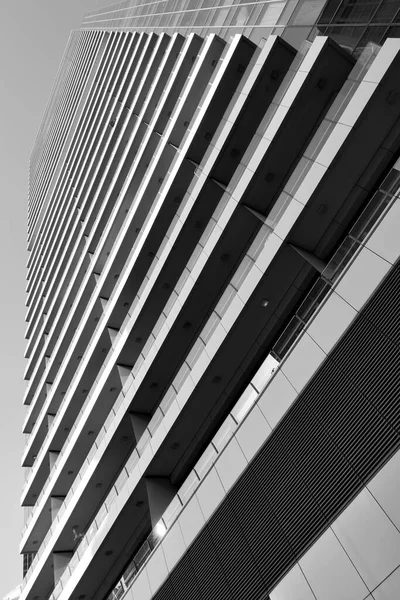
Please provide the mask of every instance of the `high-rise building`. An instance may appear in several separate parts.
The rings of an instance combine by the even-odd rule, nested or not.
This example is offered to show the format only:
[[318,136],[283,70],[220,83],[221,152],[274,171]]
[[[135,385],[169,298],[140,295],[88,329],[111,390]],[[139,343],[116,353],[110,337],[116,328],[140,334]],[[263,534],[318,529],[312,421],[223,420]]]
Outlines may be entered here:
[[26,515],[21,544],[25,570],[20,600],[267,600],[396,600],[400,586],[400,458],[399,347],[400,263],[400,41],[398,34],[400,7],[398,0],[297,0],[238,3],[180,0],[148,2],[128,0],[86,15],[80,30],[72,32],[37,138],[30,165],[26,355],[25,483],[21,499]]

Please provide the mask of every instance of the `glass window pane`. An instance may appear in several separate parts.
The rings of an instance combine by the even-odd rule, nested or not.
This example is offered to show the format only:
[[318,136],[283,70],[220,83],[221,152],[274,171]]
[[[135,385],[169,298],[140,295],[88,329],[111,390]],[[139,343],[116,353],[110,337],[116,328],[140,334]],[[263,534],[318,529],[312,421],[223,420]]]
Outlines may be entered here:
[[327,4],[319,20],[318,24],[328,24],[334,16],[338,8],[342,2],[342,0],[332,0],[327,3]]
[[189,26],[194,20],[196,15],[196,11],[192,11],[194,12],[185,12],[180,23],[180,26]]
[[393,23],[399,23],[400,21],[400,7],[396,15],[393,19]]
[[392,26],[394,27],[390,27],[386,32],[382,41],[382,43],[388,38],[396,38],[400,37],[400,26]]
[[235,13],[237,9],[236,7],[232,7],[228,12],[228,13],[224,22],[224,26],[227,27],[228,27],[232,24],[234,19]]
[[332,26],[327,29],[325,35],[332,37],[337,43],[350,52],[353,52],[357,46],[359,41],[362,37],[366,29],[365,26]]
[[368,43],[372,43],[379,44],[381,43],[387,30],[387,26],[373,26],[367,28],[367,30],[363,36],[358,43],[354,54],[357,58],[360,55]]
[[286,4],[286,5],[279,18],[277,22],[277,24],[281,25],[285,25],[287,24],[295,9],[298,3],[298,0],[289,0]]
[[296,8],[289,22],[290,25],[312,25],[316,22],[321,11],[324,5],[318,0],[303,0],[298,3]]
[[368,2],[357,0],[345,0],[342,4],[332,20],[332,23],[369,23],[380,4],[381,0],[368,0]]
[[[253,25],[255,24],[262,9],[262,5],[261,4],[257,4],[257,5],[251,7],[252,9],[250,16],[249,15],[248,25]],[[245,35],[250,38],[250,32],[246,33],[245,31]]]
[[275,2],[277,3],[263,5],[264,7],[257,21],[256,25],[260,26],[264,26],[266,27],[275,25],[285,5],[285,2]]
[[219,0],[203,0],[202,5],[201,3],[201,8],[207,8],[212,7],[217,5],[218,1]]
[[198,26],[203,26],[206,22],[209,15],[209,11],[207,10],[200,10],[197,15],[193,24],[193,26],[200,27]]
[[237,8],[230,24],[228,25],[235,26],[244,26],[247,22],[253,10],[254,6],[253,5],[249,5],[247,6],[241,6]]
[[224,22],[229,12],[229,8],[226,8],[222,9],[216,9],[214,12],[213,17],[210,23],[210,26],[217,27],[217,26],[221,26]]
[[392,20],[396,15],[399,9],[399,0],[383,0],[382,4],[378,8],[373,17],[372,22],[386,24],[392,21]]
[[306,27],[288,26],[285,30],[282,36],[284,40],[291,44],[294,48],[299,49],[302,45],[305,39],[307,39],[311,31],[312,27]]
[[262,40],[265,40],[272,32],[272,26],[271,28],[259,27],[254,27],[251,34],[250,39],[251,41],[257,45],[261,45],[262,47]]
[[221,34],[228,43],[231,43],[233,36],[237,34],[243,34],[243,27],[236,25],[237,26],[227,28],[224,26],[221,31]]

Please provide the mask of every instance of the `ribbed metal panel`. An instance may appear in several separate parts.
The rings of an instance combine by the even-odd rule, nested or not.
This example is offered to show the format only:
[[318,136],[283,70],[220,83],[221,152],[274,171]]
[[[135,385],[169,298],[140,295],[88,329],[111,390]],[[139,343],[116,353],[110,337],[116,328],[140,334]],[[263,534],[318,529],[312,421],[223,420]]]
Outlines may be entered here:
[[391,303],[395,305],[391,311],[391,318],[389,318],[386,310],[376,314],[376,309],[373,303],[369,303],[363,312],[363,319],[374,322],[377,328],[396,345],[400,346],[400,272],[397,270],[392,273],[392,278],[386,280],[376,293],[376,297],[384,306],[384,298],[389,294]]
[[[229,496],[229,500],[232,505],[237,521],[240,516],[240,527],[249,546],[251,554],[258,569],[265,585],[271,576],[277,577],[280,572],[282,562],[286,563],[293,560],[293,553],[284,534],[275,514],[272,510],[270,503],[255,474],[251,467],[246,473],[247,477],[242,478],[234,488]],[[267,540],[273,541],[273,552],[268,552]],[[248,510],[248,501],[251,497],[252,511]],[[276,468],[279,470],[279,463]]]
[[[307,488],[306,483],[291,461],[287,452],[292,445],[301,443],[297,448],[298,453],[304,452],[306,461],[309,457],[307,447],[300,447],[304,440],[301,432],[303,428],[303,421],[297,421],[291,436],[287,436],[288,432],[282,429],[278,435],[272,437],[267,451],[260,453],[255,462],[253,468],[263,492],[271,507],[273,513],[282,527],[283,533],[294,553],[298,552],[304,545],[309,536],[315,536],[320,529],[325,526],[325,519],[319,507]],[[269,544],[264,546],[263,551],[267,553],[266,559],[271,560],[276,559],[268,556],[274,553],[274,546],[279,542],[271,537]],[[278,575],[280,566],[276,564],[276,570],[269,572],[269,582],[272,578],[272,573]],[[277,539],[283,534],[277,534]]]
[[[172,581],[176,599],[202,597],[208,600],[226,598],[242,599],[259,598],[272,589],[285,573],[356,495],[400,445],[399,426],[399,393],[400,355],[398,351],[399,329],[400,269],[397,265],[390,273],[316,374],[195,541],[185,557],[171,575],[167,585]],[[164,594],[164,585],[156,596],[157,600],[172,597]]]
[[[283,423],[281,435],[286,436],[288,440],[286,445],[287,459],[293,466],[295,471],[307,487],[307,496],[311,496],[314,510],[319,513],[318,520],[314,518],[315,526],[312,532],[317,532],[322,524],[323,520],[327,521],[337,505],[342,504],[348,498],[350,490],[358,486],[360,482],[353,470],[338,449],[337,446],[302,400],[300,400],[294,408],[291,420]],[[300,552],[304,544],[304,538],[298,531],[304,524],[306,531],[302,534],[307,538],[310,534],[311,519],[309,513],[302,516],[307,520],[299,524],[296,531],[296,539],[290,536],[292,547],[296,553]],[[293,431],[293,426],[301,429],[301,437],[300,441],[297,431]],[[300,443],[301,451],[298,453],[294,443]],[[325,394],[321,393],[321,404]],[[288,441],[293,440],[293,444]],[[317,462],[314,457],[318,457]]]
[[[224,503],[210,524],[209,531],[217,553],[220,562],[228,580],[229,587],[232,591],[233,598],[246,596],[248,600],[259,599],[264,589],[264,584],[260,572],[257,568],[253,559],[250,545],[247,542],[241,529],[236,526],[236,517],[230,503]],[[226,543],[232,549],[228,554],[225,550]],[[239,563],[241,566],[240,571],[237,567]],[[221,545],[221,539],[225,541]],[[242,576],[245,572],[246,576]]]
[[[175,600],[176,596],[171,582],[172,581],[168,580],[161,590],[159,595],[156,597],[160,599],[158,600]],[[201,598],[199,596],[195,596],[187,595],[186,598],[197,600],[197,598]]]
[[[193,572],[189,556],[186,554],[178,564],[172,573],[169,581],[171,582],[174,593],[172,597],[181,599],[188,598],[192,600],[202,600],[202,596]],[[159,600],[167,600],[168,596],[164,596],[164,588],[168,588],[168,583],[164,586],[163,586],[160,592]]]
[[210,534],[209,528],[205,528],[198,537],[190,553],[190,558],[193,572],[201,593],[201,598],[217,598],[220,600],[232,600],[234,597],[229,587],[228,580],[218,556]]

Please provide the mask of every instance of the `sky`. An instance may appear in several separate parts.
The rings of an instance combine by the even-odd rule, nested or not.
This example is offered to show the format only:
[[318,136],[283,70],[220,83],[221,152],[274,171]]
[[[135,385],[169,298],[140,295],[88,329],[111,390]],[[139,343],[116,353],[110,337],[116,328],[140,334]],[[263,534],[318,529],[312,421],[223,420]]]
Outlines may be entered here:
[[1,384],[0,453],[0,532],[1,536],[0,555],[0,599],[22,581],[22,558],[19,554],[19,544],[23,520],[23,512],[19,505],[23,478],[20,463],[24,441],[21,428],[25,413],[22,401],[25,385],[23,381],[24,361],[25,301],[26,231],[28,162],[31,151],[70,31],[79,27],[84,13],[92,9],[109,4],[112,0],[0,0],[0,203],[0,380]]

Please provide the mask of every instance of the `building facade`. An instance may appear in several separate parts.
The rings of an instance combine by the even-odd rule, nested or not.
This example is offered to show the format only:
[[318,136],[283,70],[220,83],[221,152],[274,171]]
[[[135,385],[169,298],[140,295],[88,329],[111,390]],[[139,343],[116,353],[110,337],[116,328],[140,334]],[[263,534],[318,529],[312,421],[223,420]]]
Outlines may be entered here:
[[387,0],[298,0],[239,3],[183,0],[144,2],[128,0],[88,14],[69,40],[31,157],[29,187],[25,423],[26,446],[23,454],[25,523],[21,543],[25,569],[20,600],[223,600],[396,600],[400,586],[400,408],[399,404],[400,172],[400,75],[399,2]]

